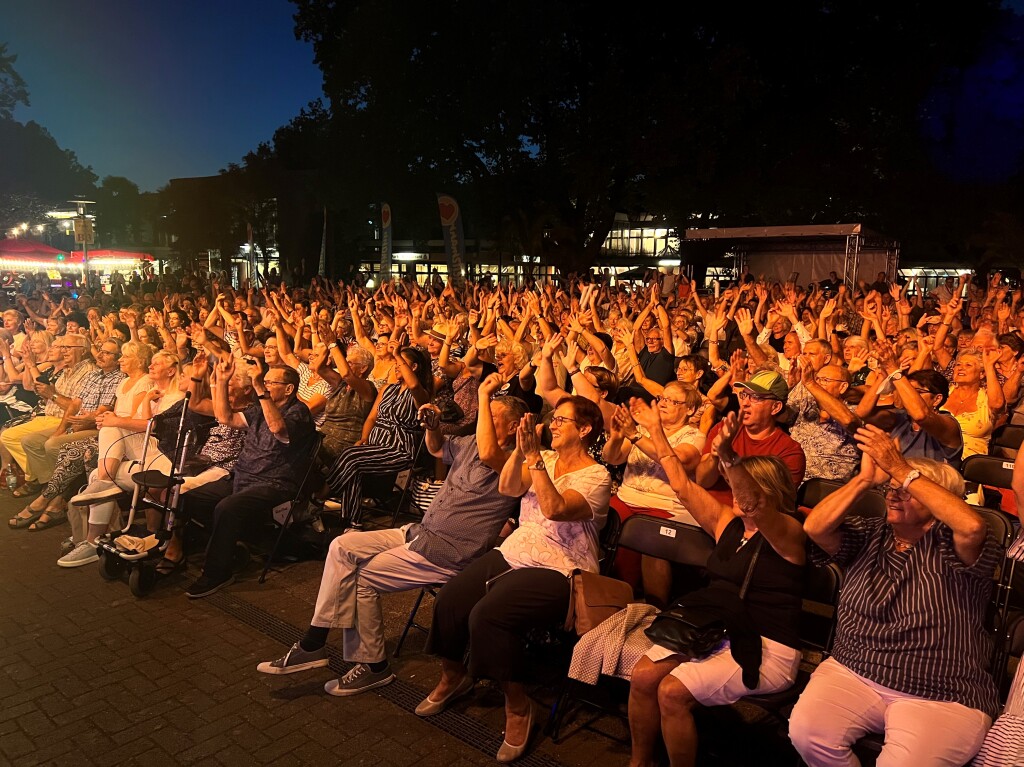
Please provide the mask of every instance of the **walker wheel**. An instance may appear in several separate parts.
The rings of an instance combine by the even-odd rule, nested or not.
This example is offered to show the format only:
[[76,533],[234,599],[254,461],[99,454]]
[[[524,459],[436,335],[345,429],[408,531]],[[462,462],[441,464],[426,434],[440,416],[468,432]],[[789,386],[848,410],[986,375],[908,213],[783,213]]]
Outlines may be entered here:
[[120,578],[124,570],[124,563],[120,557],[111,554],[106,549],[100,548],[99,553],[99,570],[102,578],[106,580],[116,580]]
[[129,588],[133,596],[140,598],[145,596],[151,591],[156,579],[156,575],[155,570],[141,565],[132,568],[129,575]]

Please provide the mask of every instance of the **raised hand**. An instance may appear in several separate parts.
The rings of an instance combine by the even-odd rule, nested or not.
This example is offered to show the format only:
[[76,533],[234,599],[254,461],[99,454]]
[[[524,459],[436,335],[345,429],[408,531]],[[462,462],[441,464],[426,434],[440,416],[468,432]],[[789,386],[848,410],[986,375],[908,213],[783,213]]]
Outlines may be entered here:
[[629,408],[620,404],[616,409],[611,422],[610,434],[613,439],[622,439],[633,436],[637,432],[636,423],[630,413]]
[[902,469],[910,467],[897,444],[893,442],[886,433],[874,425],[868,424],[856,430],[854,438],[861,450],[870,457],[880,470],[890,476]]
[[660,411],[656,404],[648,404],[642,398],[632,397],[629,402],[629,411],[633,420],[646,428],[652,434],[661,429]]
[[735,314],[735,319],[741,335],[748,336],[753,334],[754,325],[752,316],[749,310],[744,307],[740,307]]
[[579,352],[579,345],[574,341],[567,345],[564,353],[559,356],[563,366],[567,369],[571,369],[575,367],[577,356]]
[[478,389],[478,395],[482,395],[488,399],[505,384],[500,374],[496,373],[491,373],[480,382]]
[[731,462],[736,458],[736,454],[732,447],[732,443],[739,429],[738,415],[734,412],[730,412],[723,418],[719,432],[712,444],[711,452],[715,456],[722,460]]
[[542,349],[542,355],[544,359],[551,359],[553,356],[555,351],[563,342],[563,338],[560,333],[556,333],[546,341]]
[[498,337],[494,334],[487,334],[489,335],[483,336],[476,341],[474,345],[478,350],[482,351],[488,348],[495,347],[498,343]]
[[526,457],[528,463],[535,463],[540,456],[540,434],[543,426],[536,423],[536,416],[528,412],[522,419],[516,433],[516,445],[519,452]]

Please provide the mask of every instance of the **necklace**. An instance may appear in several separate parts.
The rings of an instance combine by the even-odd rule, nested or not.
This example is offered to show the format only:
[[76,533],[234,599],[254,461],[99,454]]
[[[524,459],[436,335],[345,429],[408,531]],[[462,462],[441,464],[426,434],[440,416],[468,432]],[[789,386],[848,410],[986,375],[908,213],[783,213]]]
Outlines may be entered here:
[[756,533],[756,531],[749,537],[741,537],[736,550],[737,553],[743,549]]
[[934,524],[934,520],[931,520],[924,528],[918,541],[912,541],[902,538],[893,530],[894,547],[897,553],[904,553],[914,547],[919,540],[924,537]]
[[909,541],[901,538],[894,533],[893,535],[894,539],[894,544],[895,550],[899,553],[903,553],[913,548],[914,542]]

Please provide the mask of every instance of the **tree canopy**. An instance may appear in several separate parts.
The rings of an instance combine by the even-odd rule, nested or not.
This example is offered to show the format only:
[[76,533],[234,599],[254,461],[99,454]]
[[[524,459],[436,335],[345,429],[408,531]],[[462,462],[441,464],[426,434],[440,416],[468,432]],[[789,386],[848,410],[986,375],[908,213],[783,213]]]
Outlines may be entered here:
[[810,0],[757,6],[736,2],[645,7],[645,13],[625,23],[564,0],[473,3],[460,0],[411,5],[391,0],[295,0],[296,36],[312,43],[329,104],[279,134],[290,163],[311,164],[303,149],[317,153],[322,177],[347,190],[333,196],[355,210],[359,201],[392,201],[398,223],[429,210],[434,190],[456,193],[467,214],[467,236],[499,237],[517,249],[572,268],[593,262],[617,211],[661,213],[678,226],[865,221],[893,234],[930,228],[921,219],[949,220],[950,204],[920,211],[913,203],[922,191],[951,191],[951,183],[934,164],[921,128],[930,93],[969,65],[1001,17],[998,0],[958,0],[945,4],[875,0]]
[[14,67],[17,58],[15,54],[7,53],[7,43],[0,43],[0,119],[12,119],[15,107],[19,104],[29,105],[29,94],[26,83]]

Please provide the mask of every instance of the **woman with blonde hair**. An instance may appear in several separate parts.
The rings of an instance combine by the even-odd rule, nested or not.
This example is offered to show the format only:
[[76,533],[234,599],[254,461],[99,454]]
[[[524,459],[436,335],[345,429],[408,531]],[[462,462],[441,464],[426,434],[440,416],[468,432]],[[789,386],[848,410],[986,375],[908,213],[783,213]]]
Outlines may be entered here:
[[978,454],[984,455],[988,453],[989,440],[997,419],[1002,413],[1007,403],[994,366],[999,357],[999,351],[986,351],[979,353],[961,353],[957,358],[953,368],[953,385],[942,409],[954,416],[960,425],[963,438],[963,458]]
[[[115,410],[96,417],[99,430],[98,469],[92,473],[88,487],[70,500],[72,504],[92,505],[89,524],[107,524],[113,512],[113,504],[99,504],[132,489],[131,475],[139,471],[154,469],[169,473],[172,459],[160,450],[156,436],[151,438],[147,449],[144,435],[150,419],[182,404],[184,395],[180,388],[181,366],[178,356],[166,351],[158,351],[150,357],[146,376],[129,377],[122,385],[129,388],[120,390]],[[141,364],[151,346],[137,342],[127,342],[121,351],[130,359],[125,365]],[[145,451],[146,466],[138,465]]]
[[688,478],[685,468],[662,429],[660,411],[635,398],[631,402],[631,414],[650,433],[654,449],[674,491],[698,523],[716,542],[707,564],[709,587],[683,597],[682,604],[716,609],[729,628],[725,641],[704,658],[692,660],[674,648],[655,644],[632,670],[628,712],[632,743],[632,764],[653,764],[659,735],[663,738],[672,766],[695,765],[698,734],[692,712],[700,705],[729,705],[747,695],[782,691],[793,684],[801,661],[798,628],[805,560],[805,536],[796,515],[796,491],[789,469],[775,456],[737,456],[731,442],[740,427],[735,413],[728,414],[711,450],[732,487],[733,503],[725,506]]

